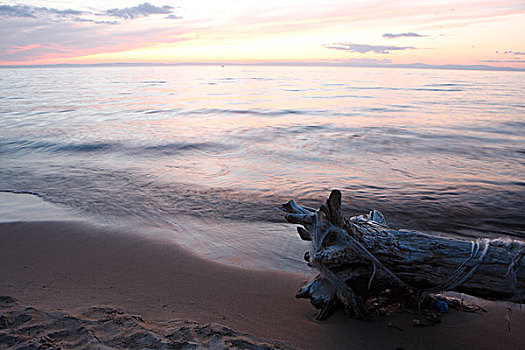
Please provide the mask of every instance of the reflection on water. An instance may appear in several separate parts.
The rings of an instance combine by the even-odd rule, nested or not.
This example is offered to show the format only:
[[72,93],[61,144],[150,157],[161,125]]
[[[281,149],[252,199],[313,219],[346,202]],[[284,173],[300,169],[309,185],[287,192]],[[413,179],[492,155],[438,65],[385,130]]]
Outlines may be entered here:
[[[525,180],[525,130],[523,93],[525,85],[521,72],[494,72],[308,67],[135,67],[44,69],[0,69],[0,154],[2,158],[0,189],[36,192],[48,200],[68,205],[79,210],[114,218],[131,217],[161,225],[171,222],[181,215],[199,218],[267,223],[283,221],[276,205],[292,197],[316,207],[333,187],[343,190],[347,211],[351,214],[373,208],[382,210],[393,226],[471,235],[501,235],[524,236]],[[253,249],[279,249],[266,247],[266,241]],[[238,252],[248,249],[232,241]]]

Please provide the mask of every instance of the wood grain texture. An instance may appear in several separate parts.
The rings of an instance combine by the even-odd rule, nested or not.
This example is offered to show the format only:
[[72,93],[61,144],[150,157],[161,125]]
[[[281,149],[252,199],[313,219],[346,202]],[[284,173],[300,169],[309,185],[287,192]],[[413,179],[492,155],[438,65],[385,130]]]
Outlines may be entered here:
[[285,217],[289,223],[300,224],[305,228],[298,228],[299,235],[304,240],[311,241],[311,247],[305,258],[311,266],[319,271],[317,278],[297,293],[297,298],[309,298],[313,305],[321,310],[318,315],[319,320],[327,317],[341,304],[356,318],[367,318],[369,311],[366,306],[367,300],[388,289],[396,292],[407,291],[420,301],[436,292],[455,291],[491,300],[503,300],[521,303],[525,300],[525,242],[506,238],[494,239],[481,238],[475,241],[427,234],[422,232],[407,230],[398,230],[388,227],[385,218],[379,211],[373,210],[366,214],[348,218],[343,216],[341,208],[341,191],[333,190],[328,199],[318,210],[302,207],[292,200],[280,208],[288,213]]

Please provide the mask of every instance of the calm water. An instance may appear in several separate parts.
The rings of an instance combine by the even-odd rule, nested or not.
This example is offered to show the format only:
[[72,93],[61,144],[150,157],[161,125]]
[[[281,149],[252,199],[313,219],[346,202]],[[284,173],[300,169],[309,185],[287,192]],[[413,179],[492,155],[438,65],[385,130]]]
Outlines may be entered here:
[[317,207],[334,187],[343,191],[347,214],[359,214],[371,208],[382,210],[391,226],[472,236],[525,236],[525,74],[512,72],[497,72],[308,67],[260,67],[240,66],[0,69],[0,190],[32,192],[51,202],[60,203],[86,214],[114,222],[139,222],[210,258],[247,266],[295,269],[304,264],[300,261],[305,245],[298,238],[292,225],[284,224],[277,205],[292,198]]

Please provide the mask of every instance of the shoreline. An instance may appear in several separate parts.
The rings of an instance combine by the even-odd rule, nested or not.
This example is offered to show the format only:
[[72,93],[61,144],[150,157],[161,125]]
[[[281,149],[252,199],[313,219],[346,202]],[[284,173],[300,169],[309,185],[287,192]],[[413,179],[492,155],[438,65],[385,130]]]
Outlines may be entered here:
[[[442,324],[428,328],[416,328],[411,325],[413,315],[400,314],[380,320],[367,322],[352,320],[339,312],[327,321],[319,322],[314,320],[316,311],[306,300],[295,300],[294,295],[307,279],[305,275],[288,272],[252,270],[232,267],[205,260],[173,244],[144,237],[135,231],[101,227],[82,222],[54,221],[0,223],[0,295],[13,297],[25,305],[41,308],[71,311],[80,308],[106,306],[134,314],[153,322],[166,322],[172,320],[187,320],[201,324],[216,323],[259,338],[270,339],[303,349],[342,349],[350,346],[356,349],[413,349],[417,348],[438,349],[485,349],[498,348],[519,349],[525,341],[525,336],[521,331],[525,325],[525,312],[514,307],[510,333],[505,320],[507,304],[482,301],[489,312],[485,314],[474,314],[451,312],[443,317]],[[389,322],[402,329],[388,327]]]

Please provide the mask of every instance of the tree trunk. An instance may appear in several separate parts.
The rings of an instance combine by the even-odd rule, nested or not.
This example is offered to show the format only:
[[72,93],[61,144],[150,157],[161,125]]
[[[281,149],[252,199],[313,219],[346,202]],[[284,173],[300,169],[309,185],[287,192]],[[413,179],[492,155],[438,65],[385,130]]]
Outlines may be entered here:
[[525,292],[525,242],[505,238],[493,239],[481,238],[475,241],[431,235],[415,231],[393,229],[388,227],[382,213],[372,210],[369,214],[348,218],[344,217],[341,210],[341,191],[333,190],[325,204],[316,210],[298,205],[293,200],[280,207],[285,211],[287,222],[304,225],[298,228],[301,239],[312,241],[311,250],[304,255],[308,264],[319,271],[317,278],[297,293],[297,298],[309,298],[313,305],[320,309],[317,319],[324,319],[340,306],[344,306],[355,318],[366,318],[372,309],[367,301],[383,294],[388,289],[391,295],[410,294],[420,303],[426,296],[445,291],[454,291],[492,300],[506,300],[518,303],[524,302]]

